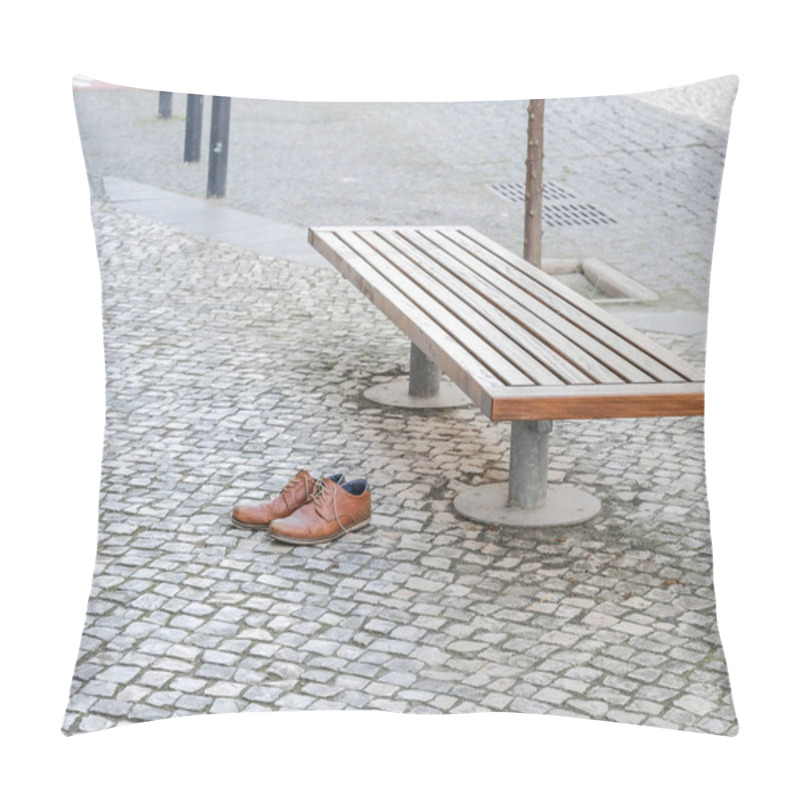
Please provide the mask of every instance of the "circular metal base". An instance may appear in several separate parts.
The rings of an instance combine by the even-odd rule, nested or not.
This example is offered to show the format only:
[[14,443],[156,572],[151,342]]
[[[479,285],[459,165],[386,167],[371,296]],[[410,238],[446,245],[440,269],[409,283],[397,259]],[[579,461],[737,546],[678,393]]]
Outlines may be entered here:
[[549,485],[544,505],[535,509],[527,509],[508,505],[508,483],[492,483],[464,490],[455,497],[454,506],[457,513],[468,519],[483,523],[513,527],[558,527],[576,525],[591,520],[600,514],[601,502],[592,495],[568,484]]
[[438,393],[430,397],[417,397],[409,394],[409,384],[408,379],[401,379],[375,385],[364,391],[364,397],[378,404],[412,409],[419,408],[445,408],[466,406],[472,404],[471,400],[453,384],[449,382],[442,381]]

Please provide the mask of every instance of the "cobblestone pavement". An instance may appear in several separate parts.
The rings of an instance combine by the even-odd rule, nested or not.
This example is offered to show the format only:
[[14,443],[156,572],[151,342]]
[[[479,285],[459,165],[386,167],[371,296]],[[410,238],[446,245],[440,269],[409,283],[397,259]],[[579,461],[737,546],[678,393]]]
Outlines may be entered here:
[[736,76],[729,75],[724,77],[683,86],[641,93],[632,96],[639,100],[650,103],[667,110],[686,115],[696,117],[718,127],[729,128],[730,122],[732,101],[738,87],[738,80]]
[[[297,103],[234,98],[232,105],[226,205],[280,222],[301,226],[348,224],[458,224],[473,226],[515,252],[521,253],[524,204],[504,199],[490,188],[497,184],[524,184],[527,122],[526,101],[443,103]],[[545,228],[543,254],[554,259],[597,257],[658,293],[657,307],[705,312],[718,194],[736,81],[721,79],[673,91],[643,95],[648,101],[626,96],[548,100],[545,118],[545,180],[575,197],[562,201],[596,206],[615,222]],[[175,94],[173,119],[157,120],[157,92],[126,89],[75,92],[76,107],[88,169],[95,178],[112,175],[192,196],[205,197],[207,181],[207,134],[210,124],[210,97],[204,102],[203,155],[199,164],[183,164],[185,96]],[[699,117],[697,109],[709,109],[708,120]]]
[[[604,502],[601,521],[568,529],[528,532],[470,524],[453,515],[451,500],[460,487],[506,477],[509,426],[490,423],[474,408],[434,413],[412,413],[370,405],[360,394],[374,380],[389,380],[407,368],[408,344],[402,335],[345,281],[331,271],[309,270],[175,230],[98,202],[93,209],[103,283],[107,405],[96,572],[63,731],[70,734],[145,720],[207,712],[301,709],[376,709],[431,714],[502,710],[578,716],[731,735],[737,730],[716,623],[704,471],[702,418],[582,421],[557,424],[552,437],[550,479],[588,486]],[[299,467],[369,478],[374,490],[373,525],[325,546],[295,549],[228,525],[229,509],[240,496],[255,499],[276,491]],[[703,363],[703,337],[656,337],[697,364]],[[421,197],[420,212],[428,220],[432,210]],[[712,146],[697,147],[717,160]]]

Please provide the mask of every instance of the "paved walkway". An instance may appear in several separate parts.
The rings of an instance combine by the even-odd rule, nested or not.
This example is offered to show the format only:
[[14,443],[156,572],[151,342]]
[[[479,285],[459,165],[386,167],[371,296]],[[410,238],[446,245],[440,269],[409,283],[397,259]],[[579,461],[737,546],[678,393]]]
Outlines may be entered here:
[[[461,487],[506,477],[508,426],[491,424],[474,408],[435,413],[412,413],[373,406],[360,395],[372,382],[391,379],[407,368],[408,344],[395,328],[337,274],[296,255],[292,230],[328,212],[272,207],[276,236],[262,236],[244,201],[217,203],[175,196],[173,180],[197,180],[202,167],[165,168],[157,149],[151,161],[165,169],[158,181],[139,158],[127,165],[98,150],[103,140],[89,135],[87,155],[95,189],[94,217],[102,275],[108,400],[96,571],[64,732],[75,733],[176,715],[241,710],[356,708],[432,713],[501,710],[563,714],[732,735],[737,729],[716,624],[704,475],[702,418],[558,423],[552,437],[550,479],[587,486],[603,500],[603,517],[594,524],[534,533],[476,525],[454,516],[451,499]],[[375,493],[373,525],[326,546],[295,549],[228,525],[228,513],[236,499],[274,493],[298,468],[368,477]],[[696,364],[703,361],[704,336],[655,332],[654,336]],[[198,217],[185,210],[193,203],[226,215],[226,224],[205,237],[192,228]],[[151,103],[155,94],[93,91],[82,94],[113,106],[127,96]],[[697,280],[685,306],[662,305],[663,313],[698,310],[703,281]],[[718,145],[688,145],[711,162],[718,161]],[[697,219],[714,204],[707,197],[691,196]],[[295,195],[287,185],[276,200],[263,193],[260,210]],[[591,240],[593,251],[611,261],[603,235]],[[493,195],[478,181],[475,202],[491,205]],[[623,98],[612,114],[649,107]],[[390,205],[384,198],[366,221],[382,220]],[[640,258],[637,277],[661,274]],[[628,248],[643,232],[617,230]],[[312,180],[304,177],[297,190],[310,202]],[[81,110],[84,137],[90,116],[103,109]],[[581,239],[551,237],[553,249]],[[162,122],[142,122],[149,136]],[[666,277],[656,290],[671,297]],[[454,201],[463,211],[472,199]]]
[[[102,195],[107,176],[173,192],[173,204],[200,197],[206,205],[258,215],[265,230],[274,225],[276,240],[295,230],[303,264],[316,258],[305,244],[305,231],[312,225],[355,224],[462,224],[474,227],[521,254],[524,203],[512,202],[492,190],[493,185],[524,185],[526,102],[379,104],[296,103],[237,99],[233,102],[226,200],[206,202],[207,165],[205,143],[210,124],[210,98],[204,104],[204,151],[200,163],[188,165],[182,162],[184,137],[183,96],[175,96],[173,119],[157,120],[157,93],[131,90],[75,92],[83,145],[96,194]],[[546,205],[588,204],[605,213],[614,223],[545,227],[543,250],[546,258],[598,258],[657,292],[660,300],[648,308],[617,309],[620,316],[649,329],[691,333],[704,332],[716,206],[728,128],[627,97],[548,101],[545,134],[545,180],[550,186]],[[726,79],[647,98],[679,105],[685,112],[697,107],[696,94],[710,102],[717,124],[728,119],[735,87]],[[153,214],[156,219],[172,223],[176,219]]]

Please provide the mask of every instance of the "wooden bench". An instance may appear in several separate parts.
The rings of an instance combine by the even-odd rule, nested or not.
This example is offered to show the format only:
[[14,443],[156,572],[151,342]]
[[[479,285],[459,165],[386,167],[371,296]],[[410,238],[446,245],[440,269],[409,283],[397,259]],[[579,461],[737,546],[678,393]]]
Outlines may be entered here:
[[542,271],[469,227],[316,227],[309,230],[309,242],[378,307],[410,338],[413,347],[408,405],[418,405],[440,393],[439,368],[493,421],[512,421],[509,483],[481,486],[459,493],[454,502],[457,512],[470,519],[497,524],[539,526],[576,524],[596,517],[601,505],[592,495],[563,483],[547,487],[547,449],[552,420],[561,419],[703,415],[704,411],[703,371],[693,366]]

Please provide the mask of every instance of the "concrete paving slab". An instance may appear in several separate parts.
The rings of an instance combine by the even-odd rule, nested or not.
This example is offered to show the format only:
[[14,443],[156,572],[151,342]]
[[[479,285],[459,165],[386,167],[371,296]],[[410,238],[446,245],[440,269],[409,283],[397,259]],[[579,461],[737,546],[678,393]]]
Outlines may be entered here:
[[606,309],[625,322],[644,331],[651,331],[692,336],[704,335],[707,330],[707,315],[703,313],[683,310],[661,311],[632,306],[618,307],[606,305]]
[[119,207],[187,232],[205,236],[216,241],[225,242],[262,254],[298,262],[310,267],[331,269],[330,265],[307,243],[307,231],[298,226],[267,220],[260,216],[228,207],[218,200],[205,200],[180,194],[137,182],[112,176],[103,176],[103,186],[107,199]]

